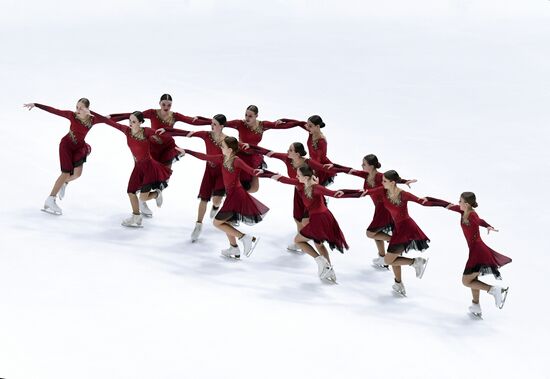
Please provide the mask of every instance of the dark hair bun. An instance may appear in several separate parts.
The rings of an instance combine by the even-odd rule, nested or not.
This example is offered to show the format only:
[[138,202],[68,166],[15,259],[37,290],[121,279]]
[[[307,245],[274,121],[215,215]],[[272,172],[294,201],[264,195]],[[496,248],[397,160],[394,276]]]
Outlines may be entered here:
[[165,100],[172,101],[172,99],[171,95],[167,94],[163,94],[160,98],[160,102],[161,101]]
[[227,121],[226,116],[222,114],[218,114],[213,117],[221,126],[225,126]]

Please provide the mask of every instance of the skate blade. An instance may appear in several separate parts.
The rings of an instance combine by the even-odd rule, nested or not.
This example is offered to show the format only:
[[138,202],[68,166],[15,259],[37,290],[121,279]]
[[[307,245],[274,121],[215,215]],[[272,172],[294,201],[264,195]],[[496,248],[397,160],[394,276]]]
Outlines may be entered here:
[[250,257],[250,256],[255,249],[257,244],[258,244],[260,238],[258,237],[254,237],[254,242],[253,240],[252,245],[249,251],[245,254],[247,256],[245,257]]
[[154,216],[151,214],[147,214],[140,212],[141,215],[146,218],[151,218]]
[[482,313],[478,313],[468,312],[469,316],[474,320],[483,320],[482,315]]
[[239,261],[240,259],[240,254],[238,257],[237,255],[233,256],[228,256],[221,254],[220,255],[221,257],[226,260],[233,261]]
[[289,252],[296,254],[303,254],[303,251],[298,249],[291,249],[287,247],[286,251],[287,250]]
[[132,228],[136,229],[143,228],[143,225],[126,225],[122,224],[120,225],[126,228]]
[[373,267],[378,270],[381,271],[389,271],[389,267],[388,265],[384,265],[372,264],[372,268]]
[[42,208],[41,211],[42,211],[49,214],[59,216],[63,214],[59,212],[56,212],[48,208]]
[[398,291],[392,289],[394,295],[398,296],[399,297],[407,297],[406,292]]
[[330,278],[323,278],[325,279],[321,279],[323,283],[335,285],[338,285],[339,284],[336,279]]
[[502,290],[502,292],[503,296],[502,301],[499,307],[499,309],[502,309],[504,305],[508,294],[509,288],[510,287],[506,287],[506,288]]
[[418,278],[418,279],[422,279],[423,276],[426,269],[427,265],[429,261],[429,257],[428,259],[427,257],[426,262]]

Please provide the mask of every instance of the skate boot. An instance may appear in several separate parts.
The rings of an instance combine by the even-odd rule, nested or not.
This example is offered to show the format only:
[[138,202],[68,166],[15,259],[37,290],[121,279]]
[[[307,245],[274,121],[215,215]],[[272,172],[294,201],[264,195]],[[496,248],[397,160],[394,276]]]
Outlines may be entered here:
[[64,196],[65,196],[66,188],[68,184],[66,181],[61,187],[59,192],[58,195],[59,199],[62,200],[63,200]]
[[287,250],[294,253],[300,253],[304,252],[294,243],[292,243],[287,246]]
[[482,311],[479,303],[475,303],[471,302],[473,303],[468,307],[468,309],[471,315],[477,318],[481,319],[482,317]]
[[324,278],[324,279],[331,282],[335,284],[337,284],[337,281],[336,276],[334,270],[332,266],[331,265],[327,272]]
[[53,196],[49,196],[46,200],[42,209],[42,211],[55,215],[62,215],[62,210],[56,203],[56,198]]
[[394,284],[392,286],[393,291],[402,296],[406,296],[406,292],[404,284],[401,282],[394,282]]
[[128,218],[123,220],[121,224],[123,226],[129,227],[140,228],[142,227],[142,216],[140,215],[132,214],[132,216]]
[[500,309],[502,309],[504,305],[508,292],[508,286],[507,288],[503,288],[498,286],[492,286],[488,292],[490,294],[495,298],[495,305]]
[[202,229],[202,223],[196,222],[196,223],[191,235],[191,242],[196,242],[198,239],[201,233]]
[[384,257],[382,256],[378,256],[378,257],[373,259],[372,262],[373,267],[377,268],[378,269],[388,270],[389,268],[389,266],[385,264]]
[[231,246],[227,249],[225,249],[221,251],[221,255],[228,258],[239,259],[240,257],[240,250],[238,246]]
[[331,271],[331,266],[329,262],[328,262],[326,258],[320,255],[314,258],[318,266],[318,275],[320,279],[325,279],[329,274],[330,269]]
[[145,201],[141,201],[141,199],[139,202],[140,214],[148,218],[151,218],[153,215],[152,211],[150,209]]
[[162,206],[163,200],[162,190],[158,189],[155,189],[156,194],[157,192],[157,197],[155,199],[157,207],[160,208]]
[[255,248],[259,240],[259,237],[255,237],[247,234],[248,235],[243,235],[239,240],[243,245],[243,251],[246,256],[249,257]]
[[214,218],[218,212],[219,211],[219,207],[216,207],[212,206],[210,212],[209,217],[210,215],[210,219],[214,219]]
[[416,257],[418,258],[414,258],[414,261],[412,265],[414,268],[416,273],[416,277],[420,279],[423,277],[424,271],[425,271],[428,260],[420,257]]

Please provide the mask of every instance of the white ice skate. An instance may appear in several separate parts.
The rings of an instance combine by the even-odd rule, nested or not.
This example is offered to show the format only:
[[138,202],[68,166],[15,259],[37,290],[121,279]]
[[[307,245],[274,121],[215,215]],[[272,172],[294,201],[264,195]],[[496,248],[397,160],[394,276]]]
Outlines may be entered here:
[[49,196],[46,200],[42,209],[42,211],[55,215],[62,215],[62,210],[56,203],[56,198],[53,196]]
[[479,303],[472,303],[468,308],[469,311],[472,316],[479,319],[482,319],[482,311]]
[[150,209],[145,201],[141,201],[140,199],[139,204],[139,206],[141,215],[146,216],[144,217],[150,218],[153,216],[153,212]]
[[196,223],[191,235],[191,242],[193,242],[193,243],[197,241],[201,233],[202,229],[202,223],[196,222]]
[[428,260],[420,257],[416,257],[418,258],[414,258],[414,261],[412,265],[414,268],[416,273],[416,277],[420,279],[422,278],[428,262]]
[[163,203],[163,199],[162,190],[158,189],[156,189],[155,192],[157,193],[157,197],[155,199],[157,207],[161,207]]
[[217,214],[219,210],[219,206],[218,208],[214,208],[214,206],[212,206],[209,214],[210,218],[210,219],[214,219],[214,218]]
[[404,284],[401,282],[394,282],[394,284],[392,286],[393,291],[402,296],[406,296],[406,292]]
[[315,260],[318,266],[318,275],[321,280],[330,280],[327,278],[331,277],[334,277],[334,281],[336,279],[333,268],[326,258],[323,256],[319,256],[315,258]]
[[378,256],[372,260],[372,263],[373,267],[382,270],[389,270],[389,266],[385,263],[384,258],[383,256]]
[[143,227],[142,224],[142,217],[143,216],[139,215],[132,214],[132,216],[128,218],[123,220],[121,224],[122,226],[129,227],[139,228]]
[[238,246],[234,247],[235,246],[231,246],[227,249],[225,249],[221,251],[221,255],[227,258],[238,259],[240,258],[240,250]]
[[246,234],[238,240],[243,244],[243,251],[246,256],[249,257],[255,248],[259,240],[259,237],[257,237]]
[[61,187],[58,194],[59,199],[62,200],[65,196],[66,188],[68,184],[66,181]]
[[495,298],[495,305],[500,309],[504,308],[503,307],[508,293],[509,287],[504,288],[497,286],[492,286],[488,292],[490,294]]
[[303,251],[294,243],[292,243],[287,246],[287,250],[294,253],[303,253]]
[[336,284],[338,284],[334,270],[334,269],[331,265],[328,270],[326,272],[323,279],[329,282]]

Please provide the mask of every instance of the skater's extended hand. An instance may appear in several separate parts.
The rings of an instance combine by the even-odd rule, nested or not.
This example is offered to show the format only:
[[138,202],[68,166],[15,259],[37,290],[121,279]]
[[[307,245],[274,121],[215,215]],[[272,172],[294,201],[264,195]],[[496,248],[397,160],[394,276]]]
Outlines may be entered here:
[[197,116],[195,116],[192,121],[194,122],[198,120],[200,118]]
[[23,105],[26,109],[27,107],[29,111],[33,109],[35,106],[35,104],[33,103],[26,103],[28,104],[23,104]]
[[255,175],[253,176],[257,176],[260,175],[264,173],[264,170],[260,169],[254,169],[253,174]]
[[266,156],[270,157],[276,152],[272,151],[269,151],[266,155]]
[[367,196],[369,191],[367,190],[365,190],[361,193],[360,197],[364,197]]
[[279,174],[277,174],[270,177],[270,178],[277,181],[283,176]]
[[247,143],[242,143],[244,144],[241,144],[242,149],[244,150],[248,150],[250,147],[251,146]]
[[488,234],[492,231],[497,232],[499,231],[491,226],[490,226],[488,227],[487,228],[487,234]]
[[324,164],[323,167],[327,169],[332,169],[334,166],[335,165],[331,163],[329,164]]
[[161,128],[159,129],[158,129],[154,132],[157,134],[161,135],[165,133],[166,131],[166,129],[165,128]]
[[334,196],[338,198],[344,195],[344,192],[339,190],[338,192],[337,190]]
[[410,188],[411,188],[410,184],[415,183],[418,181],[415,179],[410,179],[412,180],[408,180],[403,184],[405,184]]
[[450,204],[445,207],[446,209],[450,209],[452,207],[456,205],[454,204],[450,203],[452,204]]
[[179,153],[180,151],[180,155],[182,156],[185,156],[186,152],[185,153],[185,149],[179,147],[175,147],[175,148]]
[[347,174],[354,174],[352,173],[357,172],[357,170],[356,170],[352,168],[352,169],[349,170]]
[[422,201],[422,204],[425,204],[428,200],[425,198],[419,198],[420,201]]
[[280,119],[279,119],[275,121],[275,125],[278,125],[284,122]]

